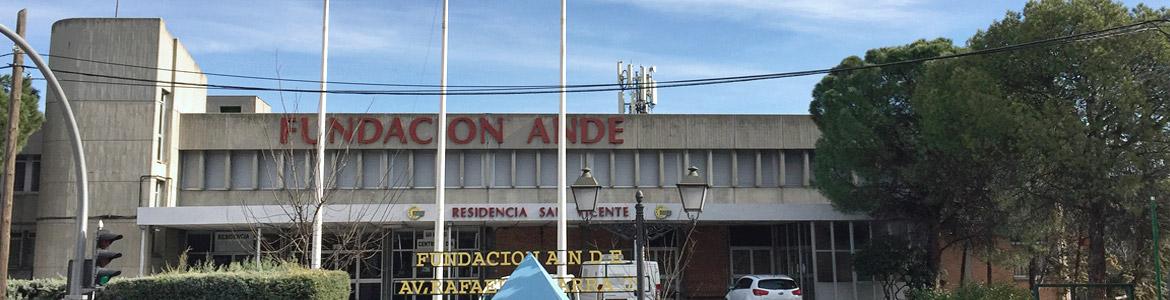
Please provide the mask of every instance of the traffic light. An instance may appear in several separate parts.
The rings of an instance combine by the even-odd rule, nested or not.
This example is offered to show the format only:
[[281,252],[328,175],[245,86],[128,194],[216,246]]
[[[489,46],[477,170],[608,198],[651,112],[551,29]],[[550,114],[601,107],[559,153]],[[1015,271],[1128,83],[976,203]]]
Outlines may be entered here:
[[101,221],[99,221],[99,228],[96,234],[95,241],[95,246],[93,262],[94,266],[93,271],[93,278],[94,286],[98,287],[106,285],[112,278],[121,274],[120,270],[107,269],[105,268],[112,260],[122,257],[122,253],[109,250],[110,245],[117,241],[122,239],[123,235],[114,233],[104,229]]

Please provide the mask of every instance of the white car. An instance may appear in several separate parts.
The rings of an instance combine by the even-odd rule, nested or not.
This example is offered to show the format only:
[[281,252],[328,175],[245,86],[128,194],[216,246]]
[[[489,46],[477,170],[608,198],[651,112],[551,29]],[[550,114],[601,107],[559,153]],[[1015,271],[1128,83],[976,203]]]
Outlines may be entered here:
[[730,289],[724,298],[728,300],[798,300],[802,299],[802,293],[796,281],[789,276],[781,275],[749,275],[738,278]]

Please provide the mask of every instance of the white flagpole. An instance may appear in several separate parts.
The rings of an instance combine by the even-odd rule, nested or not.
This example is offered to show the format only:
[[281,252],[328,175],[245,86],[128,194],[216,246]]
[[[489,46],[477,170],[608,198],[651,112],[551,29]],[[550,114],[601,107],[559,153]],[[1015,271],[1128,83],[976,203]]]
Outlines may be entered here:
[[315,185],[316,206],[313,221],[311,260],[311,269],[321,269],[322,251],[322,236],[323,224],[322,220],[325,202],[324,198],[324,181],[325,137],[327,131],[325,114],[326,108],[326,86],[327,74],[329,7],[329,0],[324,0],[322,28],[322,46],[320,88],[317,118],[317,140],[314,181]]
[[557,267],[557,273],[562,279],[567,276],[567,218],[569,211],[567,211],[566,178],[567,173],[566,166],[567,151],[566,146],[566,127],[567,121],[565,84],[566,86],[566,0],[561,0],[561,25],[560,30],[561,36],[560,59],[560,95],[558,119],[557,178],[558,219],[557,224],[557,254],[560,262]]
[[[443,0],[442,36],[440,97],[438,119],[435,125],[436,129],[437,151],[435,166],[435,185],[436,207],[434,228],[434,251],[440,253],[444,251],[446,239],[445,228],[445,169],[446,145],[447,141],[446,132],[447,119],[446,110],[448,31],[448,0]],[[437,266],[434,273],[436,280],[441,283],[444,278],[443,255],[438,255]],[[443,295],[435,295],[434,300],[441,300]]]

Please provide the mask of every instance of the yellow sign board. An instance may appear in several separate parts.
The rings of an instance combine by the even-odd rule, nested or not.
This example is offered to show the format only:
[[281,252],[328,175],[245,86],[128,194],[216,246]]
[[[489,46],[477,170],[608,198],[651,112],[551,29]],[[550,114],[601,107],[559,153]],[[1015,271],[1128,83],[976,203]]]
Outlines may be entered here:
[[595,250],[584,251],[578,250],[566,251],[566,257],[563,261],[558,255],[558,251],[549,250],[544,252],[536,251],[529,252],[521,251],[463,252],[416,252],[415,267],[424,267],[428,266],[441,267],[481,267],[512,266],[519,265],[527,254],[531,253],[545,265],[563,265],[598,264],[616,263],[622,260],[621,250],[610,250],[606,252]]

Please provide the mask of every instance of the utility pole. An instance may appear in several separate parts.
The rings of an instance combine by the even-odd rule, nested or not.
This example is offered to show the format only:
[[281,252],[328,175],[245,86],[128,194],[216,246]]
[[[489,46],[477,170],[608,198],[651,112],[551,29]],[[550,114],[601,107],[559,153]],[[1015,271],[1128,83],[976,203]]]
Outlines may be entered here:
[[324,189],[325,179],[324,175],[325,145],[325,134],[328,129],[326,122],[326,101],[328,49],[329,0],[323,0],[322,36],[321,77],[320,83],[319,102],[317,116],[317,140],[314,182],[315,186],[315,202],[311,242],[311,269],[321,269],[322,251],[323,212],[325,208]]
[[[6,299],[8,283],[8,273],[11,242],[11,224],[14,188],[15,170],[15,164],[18,148],[20,112],[23,89],[23,59],[22,50],[14,49],[11,83],[12,83],[9,100],[9,118],[7,132],[5,140],[5,151],[2,201],[0,205],[2,212],[0,216],[0,271],[4,272],[0,276],[0,287],[4,288],[4,293],[0,293],[0,300]],[[16,31],[22,39],[25,35],[26,24],[26,9],[18,11]]]
[[[438,265],[434,269],[434,280],[440,284],[444,283],[446,269],[444,256],[445,245],[448,240],[445,221],[445,193],[446,185],[445,178],[447,137],[446,133],[447,123],[447,98],[448,58],[449,0],[443,0],[442,4],[441,59],[439,104],[436,126],[436,137],[435,184],[435,200],[436,210],[433,237],[434,244],[433,249],[435,253],[439,253]],[[435,294],[432,299],[437,300],[445,299],[444,295]]]
[[560,261],[557,266],[557,274],[562,280],[568,277],[567,261],[568,240],[567,233],[567,217],[569,213],[567,209],[567,192],[566,188],[567,174],[566,121],[567,117],[566,96],[566,42],[567,38],[566,31],[567,16],[566,12],[567,0],[562,0],[560,24],[561,33],[560,62],[560,84],[558,122],[557,129],[557,201],[558,205],[557,236],[557,255]]

